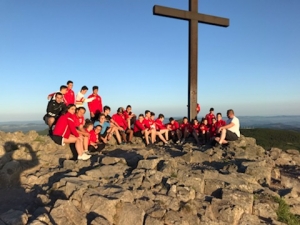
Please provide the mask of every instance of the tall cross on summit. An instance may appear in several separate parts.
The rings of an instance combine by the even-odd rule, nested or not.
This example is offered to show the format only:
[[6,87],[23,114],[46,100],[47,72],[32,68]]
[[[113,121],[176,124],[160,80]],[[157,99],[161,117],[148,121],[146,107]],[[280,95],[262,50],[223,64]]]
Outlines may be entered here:
[[196,107],[197,109],[197,86],[198,48],[198,23],[202,23],[219,26],[225,27],[229,27],[229,19],[203,14],[198,13],[198,0],[189,0],[189,11],[182,10],[166,7],[155,5],[153,8],[153,14],[167,17],[180,19],[189,21],[189,50],[188,83],[188,115],[189,121],[197,116]]

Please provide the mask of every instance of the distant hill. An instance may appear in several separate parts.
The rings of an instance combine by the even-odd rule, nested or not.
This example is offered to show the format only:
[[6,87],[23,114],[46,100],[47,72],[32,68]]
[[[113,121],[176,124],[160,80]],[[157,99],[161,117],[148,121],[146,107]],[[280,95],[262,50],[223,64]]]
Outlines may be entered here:
[[241,134],[248,137],[252,137],[256,139],[258,145],[260,145],[267,150],[271,149],[272,147],[276,147],[284,150],[291,149],[296,149],[300,151],[300,132],[292,130],[271,129],[267,128],[257,128],[253,129],[241,129]]

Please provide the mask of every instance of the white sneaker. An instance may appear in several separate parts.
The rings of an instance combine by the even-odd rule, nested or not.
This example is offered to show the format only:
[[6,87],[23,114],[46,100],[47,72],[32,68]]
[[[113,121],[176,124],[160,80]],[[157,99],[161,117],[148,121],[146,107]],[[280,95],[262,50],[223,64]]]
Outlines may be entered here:
[[185,143],[185,139],[184,137],[181,141],[181,144],[184,144]]
[[91,159],[91,155],[86,155],[88,154],[84,153],[80,156],[78,156],[78,160],[88,160],[90,157]]

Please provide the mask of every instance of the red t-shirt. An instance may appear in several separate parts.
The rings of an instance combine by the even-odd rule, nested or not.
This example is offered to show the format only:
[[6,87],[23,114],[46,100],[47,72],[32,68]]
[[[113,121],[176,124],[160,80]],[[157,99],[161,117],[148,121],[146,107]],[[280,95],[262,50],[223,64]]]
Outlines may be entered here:
[[98,142],[98,136],[95,132],[95,130],[92,130],[88,132],[87,130],[87,132],[90,134],[89,139],[88,145],[91,145],[91,142],[96,143]]
[[204,132],[202,131],[208,132],[209,130],[208,126],[204,124],[201,124],[199,130],[200,128],[200,131]]
[[134,125],[133,131],[135,132],[139,132],[140,131],[145,130],[145,126],[144,126],[143,122],[141,122],[138,120],[137,120]]
[[151,129],[152,121],[150,119],[146,118],[144,118],[143,123],[145,128],[150,129]]
[[66,106],[70,104],[75,104],[75,95],[73,90],[72,89],[68,89],[65,95],[64,94],[64,98]]
[[198,124],[194,124],[192,125],[192,129],[198,133],[199,133],[200,126],[199,122]]
[[123,115],[121,115],[117,113],[113,115],[112,118],[117,124],[125,130],[128,128],[128,125]]
[[85,120],[83,116],[82,117],[78,117],[75,113],[74,115],[74,122],[76,127],[80,127],[82,125],[83,127]]
[[74,115],[70,114],[72,113],[67,112],[67,113],[59,117],[59,118],[54,128],[53,133],[54,135],[61,136],[66,139],[67,139],[71,136],[69,135],[72,134],[76,137],[79,137],[79,135],[76,129],[74,121]]
[[168,125],[169,125],[172,131],[175,131],[180,128],[179,123],[176,121],[175,120],[173,124],[169,123]]
[[212,119],[215,118],[216,118],[214,114],[209,114],[211,113],[207,114],[205,118],[207,119],[208,125],[208,126],[212,124]]
[[216,136],[217,135],[217,131],[218,129],[216,125],[216,122],[214,125],[213,123],[210,127],[210,133],[211,137]]
[[100,96],[98,95],[96,95],[92,94],[87,97],[90,98],[95,97],[93,101],[89,102],[88,103],[88,107],[90,112],[95,114],[95,113],[99,112],[100,114],[102,111],[102,100]]
[[158,117],[155,121],[156,129],[159,130],[167,129],[165,125],[163,123]]
[[184,132],[186,128],[187,128],[187,129],[190,133],[192,130],[191,124],[187,122],[188,123],[182,123],[180,126],[181,131]]
[[216,121],[216,128],[219,129],[221,127],[226,125],[226,122],[223,120],[219,120],[221,121]]

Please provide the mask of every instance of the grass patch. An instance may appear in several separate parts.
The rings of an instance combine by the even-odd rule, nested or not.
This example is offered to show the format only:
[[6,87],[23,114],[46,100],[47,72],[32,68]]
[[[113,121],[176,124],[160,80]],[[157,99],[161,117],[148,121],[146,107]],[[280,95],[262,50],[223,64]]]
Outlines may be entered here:
[[256,128],[254,129],[241,129],[241,134],[242,134],[247,137],[252,137],[256,139],[257,144],[261,146],[265,149],[268,150],[272,148],[272,147],[276,147],[281,149],[284,150],[291,149],[295,149],[300,151],[300,132],[289,130],[280,130],[264,128]]
[[44,143],[45,141],[41,136],[37,136],[35,140],[33,141]]
[[279,203],[279,206],[277,211],[276,211],[278,218],[279,221],[285,223],[289,225],[299,225],[300,223],[300,219],[299,217],[295,215],[290,212],[290,208],[282,198],[275,197],[273,198],[275,202]]

